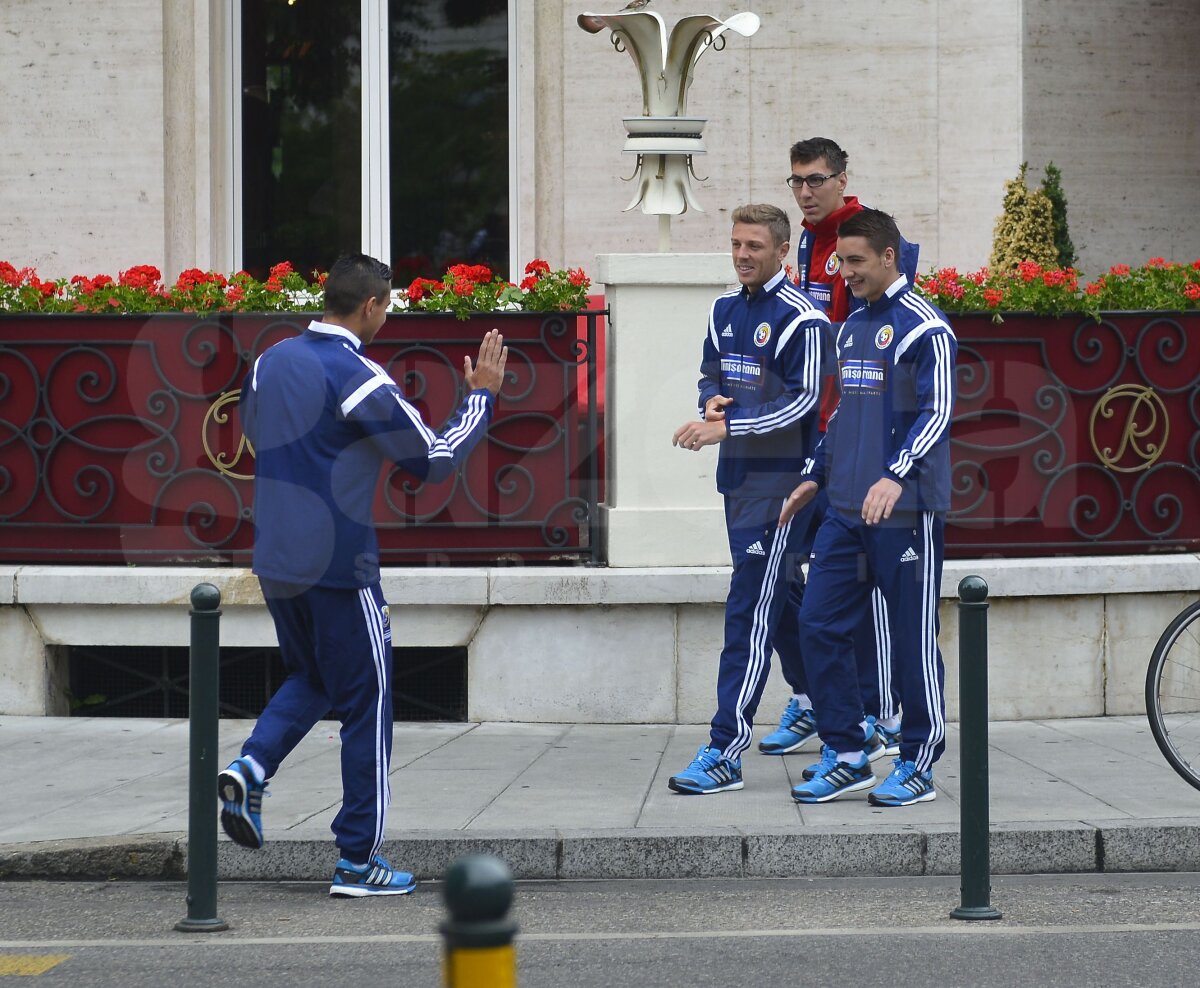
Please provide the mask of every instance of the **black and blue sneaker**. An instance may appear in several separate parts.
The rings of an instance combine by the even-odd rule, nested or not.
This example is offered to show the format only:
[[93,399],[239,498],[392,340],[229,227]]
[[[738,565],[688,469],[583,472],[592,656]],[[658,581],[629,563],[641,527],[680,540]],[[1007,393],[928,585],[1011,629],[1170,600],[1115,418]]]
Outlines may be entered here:
[[356,865],[341,857],[337,863],[329,894],[334,897],[363,897],[387,895],[401,895],[411,893],[416,887],[416,881],[411,873],[394,870],[382,856],[377,855],[366,865]]
[[686,769],[668,780],[668,788],[682,794],[706,794],[743,789],[743,783],[740,759],[731,761],[716,747],[702,746],[693,760]]
[[823,746],[821,761],[813,767],[813,776],[792,789],[792,796],[795,801],[803,803],[818,803],[832,800],[844,794],[873,786],[876,780],[870,762],[865,753],[860,756],[859,762],[853,763],[838,760],[836,752],[827,746]]
[[878,722],[876,726],[879,737],[884,745],[883,753],[887,755],[894,756],[898,755],[900,751],[901,733],[901,728],[899,724],[893,730],[886,727]]
[[817,736],[817,727],[813,709],[802,709],[794,696],[789,702],[781,718],[778,728],[763,738],[758,746],[761,753],[775,755],[780,755],[796,751],[809,741]]
[[914,762],[895,758],[893,772],[868,795],[868,801],[873,805],[887,807],[901,806],[909,804],[935,800],[937,793],[932,783],[932,771],[920,772]]
[[244,758],[238,758],[218,775],[218,797],[221,802],[220,820],[225,833],[237,844],[250,849],[260,849],[264,843],[261,819],[261,806],[266,784],[257,782],[251,765]]
[[[869,761],[874,762],[888,753],[886,737],[873,716],[867,716],[866,721],[866,726],[864,730],[864,751]],[[807,767],[802,771],[802,778],[807,781],[813,779],[822,763],[818,763]]]

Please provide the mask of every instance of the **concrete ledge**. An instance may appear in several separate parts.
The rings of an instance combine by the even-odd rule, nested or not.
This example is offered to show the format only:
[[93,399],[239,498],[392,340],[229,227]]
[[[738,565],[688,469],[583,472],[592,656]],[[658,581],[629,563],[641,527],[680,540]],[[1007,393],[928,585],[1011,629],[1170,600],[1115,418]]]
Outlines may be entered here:
[[[496,606],[515,605],[724,604],[731,567],[684,567],[590,568],[578,567],[438,567],[426,569],[386,568],[381,579],[385,595],[394,606]],[[53,566],[0,567],[0,604],[188,606],[191,589],[199,582],[209,582],[221,589],[223,606],[263,606],[256,578],[244,568]],[[944,566],[941,597],[956,598],[958,582],[967,575],[981,574],[988,582],[991,597],[1070,596],[1194,591],[1200,562],[1198,553],[1166,556],[1109,556],[1003,560],[950,560]]]
[[[959,874],[959,834],[951,826],[901,827],[831,827],[769,832],[726,827],[687,831],[631,829],[572,831],[419,832],[384,842],[383,853],[424,880],[441,879],[450,863],[464,854],[489,853],[505,859],[517,879],[587,879],[713,877],[870,877],[952,875]],[[990,830],[991,874],[1022,874],[1200,870],[1200,825],[1190,819],[1164,821],[1092,824],[1076,821],[998,824]],[[186,877],[186,837],[172,833],[0,846],[0,878],[111,878],[180,880]],[[326,881],[331,875],[335,850],[330,840],[277,840],[252,853],[222,839],[218,846],[218,875],[221,880]]]
[[[468,648],[468,718],[472,720],[583,723],[701,723],[709,720],[730,568],[716,567],[538,567],[387,568],[381,576],[400,646]],[[995,721],[1143,713],[1145,665],[1158,635],[1175,614],[1192,599],[1200,555],[1181,556],[952,561],[945,565],[940,613],[948,716],[957,719],[957,585],[965,575],[981,574],[990,584],[990,711]],[[65,646],[186,646],[191,591],[198,582],[211,582],[222,591],[221,643],[231,647],[272,647],[277,641],[255,577],[246,568],[22,566],[0,570],[0,713],[45,715],[64,711]],[[769,678],[761,709],[773,711],[787,704],[787,685],[777,676]]]

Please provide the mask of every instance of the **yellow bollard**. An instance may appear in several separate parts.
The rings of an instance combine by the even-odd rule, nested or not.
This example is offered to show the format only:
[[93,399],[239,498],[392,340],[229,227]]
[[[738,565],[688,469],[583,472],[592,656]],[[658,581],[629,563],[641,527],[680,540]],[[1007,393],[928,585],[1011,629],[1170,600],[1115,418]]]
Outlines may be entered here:
[[444,939],[443,980],[444,988],[517,988],[514,939],[518,926],[507,914],[513,901],[514,886],[511,871],[503,861],[491,855],[471,855],[454,862],[447,872],[443,895],[450,916],[439,927]]

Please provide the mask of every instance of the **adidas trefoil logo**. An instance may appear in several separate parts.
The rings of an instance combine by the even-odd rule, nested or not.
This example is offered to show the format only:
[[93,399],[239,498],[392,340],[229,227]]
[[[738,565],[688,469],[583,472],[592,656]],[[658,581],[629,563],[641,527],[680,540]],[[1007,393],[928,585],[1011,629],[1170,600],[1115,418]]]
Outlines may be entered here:
[[912,547],[910,545],[904,552],[900,558],[900,562],[913,562],[918,561],[919,558]]
[[765,552],[761,542],[761,539],[749,546],[746,550],[746,554],[753,555],[765,556]]
[[734,335],[732,329],[731,324],[727,324],[721,334],[722,337],[731,337]]

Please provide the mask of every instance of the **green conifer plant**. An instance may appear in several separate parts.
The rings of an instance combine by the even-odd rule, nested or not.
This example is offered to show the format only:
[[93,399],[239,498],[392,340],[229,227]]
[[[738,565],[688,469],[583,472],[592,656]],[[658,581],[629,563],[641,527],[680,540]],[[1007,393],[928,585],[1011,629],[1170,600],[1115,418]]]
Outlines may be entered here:
[[1076,252],[1069,233],[1067,214],[1067,200],[1061,185],[1061,170],[1051,161],[1046,166],[1041,190],[1051,202],[1054,237],[1058,266],[1062,268],[1074,267],[1076,260]]

